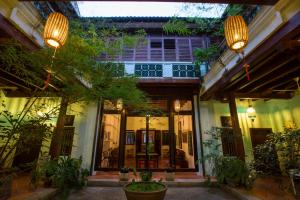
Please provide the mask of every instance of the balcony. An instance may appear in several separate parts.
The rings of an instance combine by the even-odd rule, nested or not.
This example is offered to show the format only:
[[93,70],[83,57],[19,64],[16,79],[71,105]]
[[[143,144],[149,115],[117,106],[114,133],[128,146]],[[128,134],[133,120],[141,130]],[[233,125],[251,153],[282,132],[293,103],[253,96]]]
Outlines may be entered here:
[[195,65],[191,63],[158,63],[160,62],[154,63],[138,63],[135,62],[131,63],[124,63],[124,74],[130,75],[134,75],[141,78],[145,79],[146,78],[152,78],[150,79],[157,78],[168,78],[189,79],[198,79],[206,74],[208,70],[208,66],[207,64],[203,64],[198,67]]

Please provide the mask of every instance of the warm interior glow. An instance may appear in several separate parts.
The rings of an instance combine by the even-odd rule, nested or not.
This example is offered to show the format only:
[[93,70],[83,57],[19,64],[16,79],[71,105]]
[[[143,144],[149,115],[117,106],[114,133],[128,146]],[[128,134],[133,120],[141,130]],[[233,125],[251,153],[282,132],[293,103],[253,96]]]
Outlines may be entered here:
[[122,110],[123,108],[123,103],[122,99],[118,99],[117,101],[117,105],[116,106],[118,110]]
[[60,46],[58,42],[52,39],[47,39],[46,41],[48,45],[52,46],[50,47],[58,48]]
[[181,107],[180,106],[180,101],[179,100],[175,100],[174,104],[174,108],[175,112],[179,112]]
[[53,36],[56,37],[59,35],[59,31],[57,30],[56,29],[53,33]]
[[243,48],[245,46],[245,42],[241,41],[239,42],[237,42],[232,45],[232,49],[238,50],[239,49]]

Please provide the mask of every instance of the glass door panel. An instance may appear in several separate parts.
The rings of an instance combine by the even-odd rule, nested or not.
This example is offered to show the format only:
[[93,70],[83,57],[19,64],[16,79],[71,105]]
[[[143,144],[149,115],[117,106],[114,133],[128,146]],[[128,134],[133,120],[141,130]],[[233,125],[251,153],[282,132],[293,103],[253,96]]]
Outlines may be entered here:
[[121,115],[119,114],[105,114],[103,115],[102,124],[102,131],[103,135],[102,144],[101,167],[102,168],[113,168],[115,169],[119,167],[118,165],[119,159],[119,151],[120,131]]
[[147,160],[149,168],[156,169],[158,168],[163,169],[168,168],[170,164],[170,159],[169,144],[170,146],[168,127],[169,129],[168,117],[150,117],[149,124],[148,141],[148,160],[146,156],[146,150],[147,146],[146,144],[147,140],[146,129],[146,117],[127,117],[126,124],[126,130],[125,153],[125,166],[140,169],[146,168],[146,164]]
[[192,115],[181,115],[177,114],[174,118],[175,137],[176,143],[175,163],[177,169],[191,168],[195,168],[194,151],[194,143],[192,121]]

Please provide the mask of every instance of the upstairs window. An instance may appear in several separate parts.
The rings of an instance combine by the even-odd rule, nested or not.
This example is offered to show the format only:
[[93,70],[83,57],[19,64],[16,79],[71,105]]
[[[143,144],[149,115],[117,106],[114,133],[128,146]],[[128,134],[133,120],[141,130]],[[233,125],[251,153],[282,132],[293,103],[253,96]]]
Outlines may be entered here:
[[164,49],[175,49],[175,39],[164,39]]
[[160,41],[151,41],[150,45],[152,49],[153,48],[162,48],[162,42]]

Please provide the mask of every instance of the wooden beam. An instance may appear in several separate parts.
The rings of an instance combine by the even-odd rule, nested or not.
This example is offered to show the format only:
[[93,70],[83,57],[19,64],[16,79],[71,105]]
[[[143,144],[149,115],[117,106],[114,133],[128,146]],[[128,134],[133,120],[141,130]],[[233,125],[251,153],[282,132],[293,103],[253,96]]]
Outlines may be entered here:
[[272,82],[273,82],[282,78],[283,78],[288,75],[298,71],[300,70],[300,65],[297,66],[293,65],[289,65],[285,68],[283,69],[279,72],[275,74],[271,75],[269,79],[258,81],[252,86],[251,85],[252,89],[251,88],[250,92],[258,91],[257,90],[268,84],[272,84]]
[[[300,11],[298,11],[295,15],[278,30],[273,34],[264,42],[261,44],[253,51],[248,55],[246,57],[247,62],[251,64],[258,60],[260,58],[265,56],[263,55],[268,55],[268,51],[269,53],[280,41],[287,40],[296,36],[300,31]],[[207,100],[213,96],[216,93],[221,90],[223,91],[226,86],[227,85],[231,82],[236,75],[241,73],[244,69],[243,66],[243,62],[240,62],[231,70],[222,76],[222,78],[218,81],[204,93],[201,95],[201,99]]]
[[232,92],[229,96],[229,104],[230,112],[232,123],[233,132],[236,140],[236,147],[238,155],[238,158],[242,160],[245,160],[245,156],[243,140],[240,126],[239,125],[238,115],[237,112],[237,108],[234,94]]
[[41,47],[36,43],[27,37],[24,33],[19,30],[9,21],[1,14],[0,15],[0,29],[1,33],[2,31],[10,37],[16,40],[26,47],[27,48],[31,50],[35,50]]
[[[195,3],[212,3],[221,4],[219,3],[226,4],[243,4],[262,5],[273,5],[277,3],[279,1],[277,0],[133,0],[133,2],[150,2],[181,2],[188,3],[186,2]],[[127,0],[76,0],[79,1],[129,1]],[[51,0],[54,1],[68,1],[66,0]],[[18,0],[21,1],[33,1],[31,0]],[[46,1],[44,0],[36,0],[39,1]]]
[[267,80],[270,80],[270,76],[267,75],[269,75],[273,72],[279,69],[294,59],[295,59],[295,56],[291,56],[291,54],[284,54],[279,56],[278,56],[274,59],[273,59],[265,65],[260,70],[256,70],[257,73],[252,77],[250,81],[245,80],[244,82],[239,84],[242,85],[237,89],[240,90],[247,90],[247,88],[251,87],[251,85],[259,80],[265,79],[262,81],[266,81],[265,78],[268,77]]
[[272,91],[267,91],[263,93],[234,93],[235,97],[237,98],[254,99],[289,99],[293,97],[294,96],[293,93],[272,93]]

